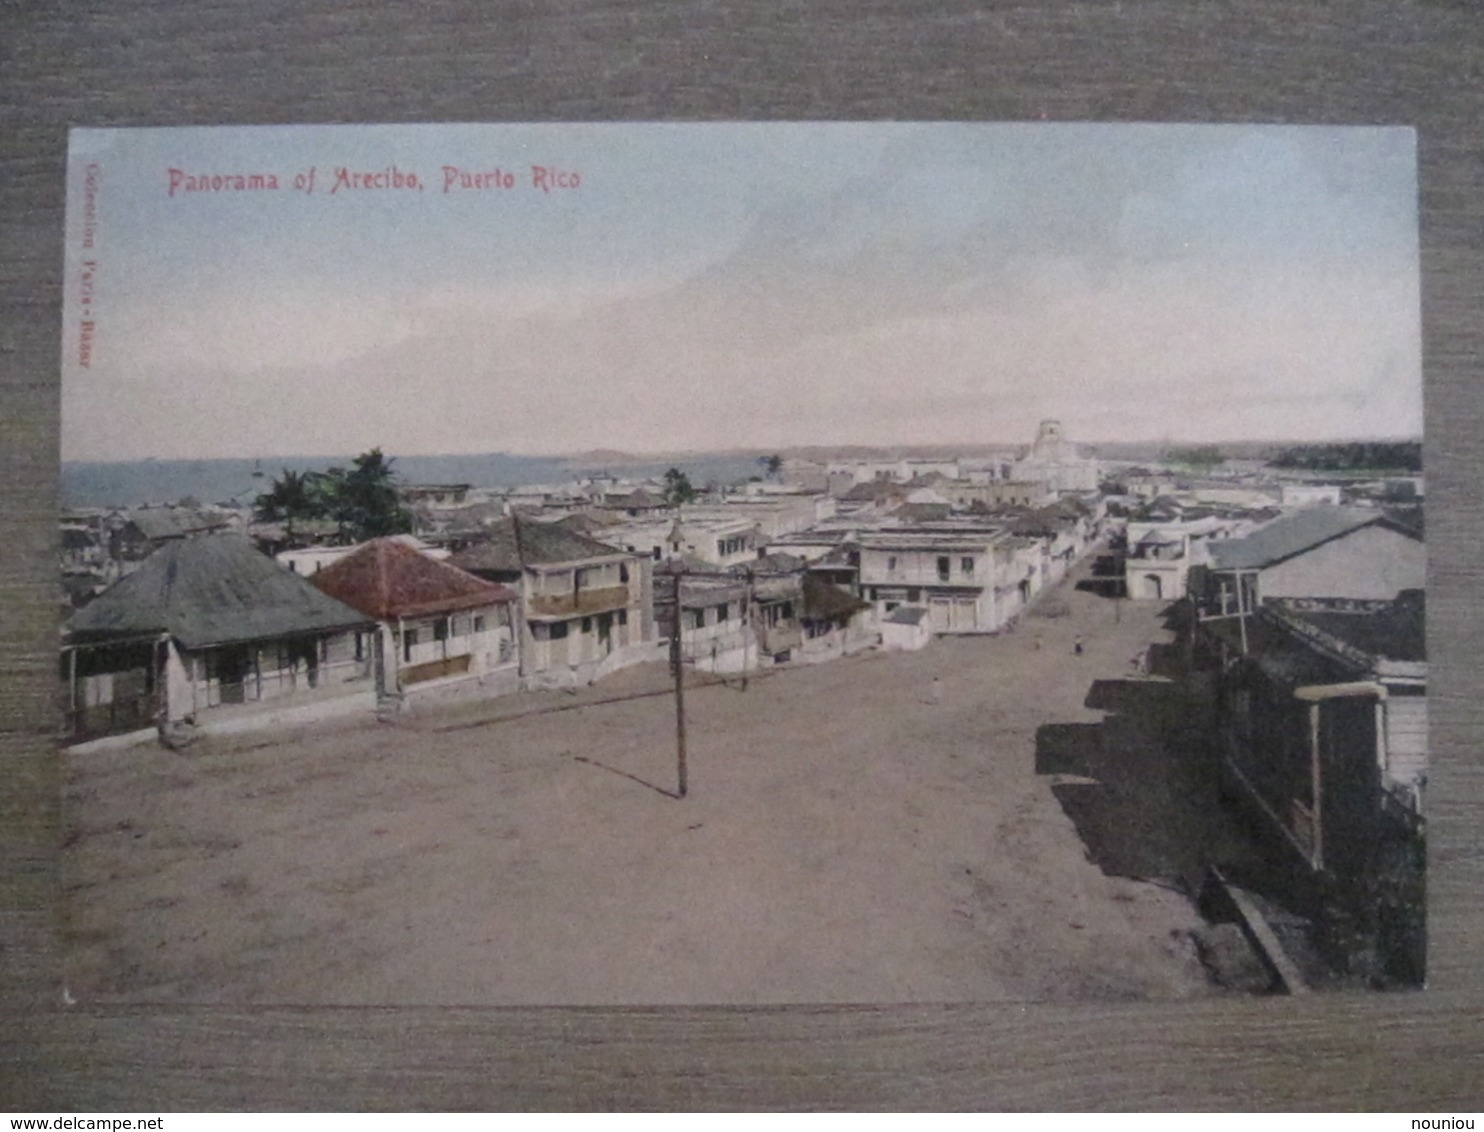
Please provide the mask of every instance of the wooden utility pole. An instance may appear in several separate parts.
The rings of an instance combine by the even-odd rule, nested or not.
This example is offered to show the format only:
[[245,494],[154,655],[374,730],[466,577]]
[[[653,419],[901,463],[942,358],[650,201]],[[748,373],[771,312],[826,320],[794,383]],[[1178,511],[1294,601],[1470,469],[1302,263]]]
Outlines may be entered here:
[[683,684],[683,655],[681,641],[683,610],[681,604],[681,573],[678,569],[673,575],[673,615],[670,660],[674,680],[676,719],[678,797],[684,798],[688,792],[686,741]]
[[[754,569],[749,565],[746,570],[746,583],[742,604],[742,674],[741,687],[744,692],[748,690],[748,638],[749,634],[756,638],[753,622]],[[755,641],[760,663],[761,643]]]

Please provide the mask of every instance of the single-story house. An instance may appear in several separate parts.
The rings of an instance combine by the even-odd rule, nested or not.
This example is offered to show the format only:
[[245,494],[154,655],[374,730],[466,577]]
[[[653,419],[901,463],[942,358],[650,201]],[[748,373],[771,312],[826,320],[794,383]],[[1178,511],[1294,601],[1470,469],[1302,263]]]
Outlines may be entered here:
[[800,619],[803,637],[797,659],[813,662],[834,659],[863,651],[879,644],[882,637],[875,626],[873,605],[810,573],[804,576],[802,582],[802,611]]
[[929,644],[933,635],[927,609],[920,606],[899,606],[883,616],[880,621],[882,647],[889,651],[916,651]]
[[427,555],[395,536],[371,540],[313,575],[314,587],[378,622],[378,632],[372,647],[372,669],[383,710],[397,705],[409,694],[425,695],[439,689],[477,687],[495,694],[519,690],[516,613],[520,596],[509,587],[489,582]]
[[232,533],[212,533],[171,540],[67,621],[62,654],[62,676],[67,689],[65,737],[74,742],[160,725],[194,725],[207,730],[237,729],[375,708],[369,665],[373,620],[323,593],[259,552],[246,537]]
[[1379,511],[1323,505],[1291,512],[1240,538],[1222,540],[1209,545],[1210,563],[1204,585],[1203,603],[1206,614],[1248,616],[1266,599],[1284,597],[1319,597],[1361,600],[1391,600],[1398,592],[1426,588],[1426,550],[1420,535]]

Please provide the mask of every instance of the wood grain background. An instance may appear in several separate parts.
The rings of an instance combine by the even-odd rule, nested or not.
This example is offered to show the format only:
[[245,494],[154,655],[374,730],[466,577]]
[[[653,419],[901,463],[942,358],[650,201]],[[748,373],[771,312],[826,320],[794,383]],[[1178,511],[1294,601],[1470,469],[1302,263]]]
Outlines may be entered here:
[[[1484,19],[1470,3],[1043,2],[724,0],[694,4],[509,0],[398,5],[309,0],[286,3],[0,3],[0,657],[0,1002],[0,1107],[50,1111],[296,1108],[1220,1108],[1478,1110],[1484,1093],[1484,835],[1480,638],[1484,635],[1480,261],[1484,192]],[[663,118],[1243,121],[1414,125],[1420,130],[1434,769],[1430,785],[1431,989],[1420,994],[1076,1007],[978,1005],[837,1009],[63,1009],[57,975],[57,760],[52,750],[57,622],[55,518],[65,136],[66,127],[242,123]]]

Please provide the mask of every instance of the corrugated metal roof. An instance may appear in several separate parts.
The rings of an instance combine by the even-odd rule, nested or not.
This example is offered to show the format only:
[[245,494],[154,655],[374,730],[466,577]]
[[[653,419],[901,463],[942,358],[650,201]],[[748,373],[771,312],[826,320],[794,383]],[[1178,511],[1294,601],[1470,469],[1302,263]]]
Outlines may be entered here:
[[167,631],[188,649],[369,625],[368,617],[319,591],[303,578],[258,552],[246,537],[233,533],[215,533],[167,542],[133,571],[68,620],[67,629],[73,635],[94,637]]
[[1277,519],[1244,538],[1216,541],[1209,544],[1213,568],[1219,570],[1264,568],[1369,525],[1385,525],[1400,532],[1405,530],[1376,512],[1322,505],[1293,512]]
[[622,550],[558,526],[512,515],[482,531],[478,540],[448,559],[451,564],[472,572],[518,573],[527,566],[576,561],[625,554]]
[[1278,602],[1278,608],[1288,617],[1307,622],[1340,642],[1373,658],[1413,662],[1427,660],[1425,636],[1425,596],[1423,591],[1403,591],[1395,601],[1375,604],[1368,608],[1354,610],[1298,607],[1298,603]]
[[198,508],[180,507],[165,507],[161,508],[137,508],[127,512],[127,517],[147,540],[154,541],[183,537],[189,534],[228,527],[231,521],[227,515],[210,513]]
[[366,615],[384,621],[405,617],[427,616],[493,605],[516,600],[517,594],[505,586],[490,583],[450,564],[429,558],[396,537],[373,539],[347,556],[311,576],[311,585]]

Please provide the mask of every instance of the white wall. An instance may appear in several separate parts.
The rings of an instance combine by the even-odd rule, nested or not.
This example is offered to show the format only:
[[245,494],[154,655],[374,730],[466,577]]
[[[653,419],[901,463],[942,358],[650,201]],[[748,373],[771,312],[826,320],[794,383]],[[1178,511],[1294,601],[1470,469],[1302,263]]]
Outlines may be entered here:
[[[987,549],[979,547],[946,550],[888,549],[862,549],[859,573],[861,584],[924,586],[946,585],[969,586],[985,586],[993,582]],[[948,558],[949,571],[945,579],[938,571],[939,557]],[[966,572],[962,569],[965,557],[973,563],[973,570]]]

